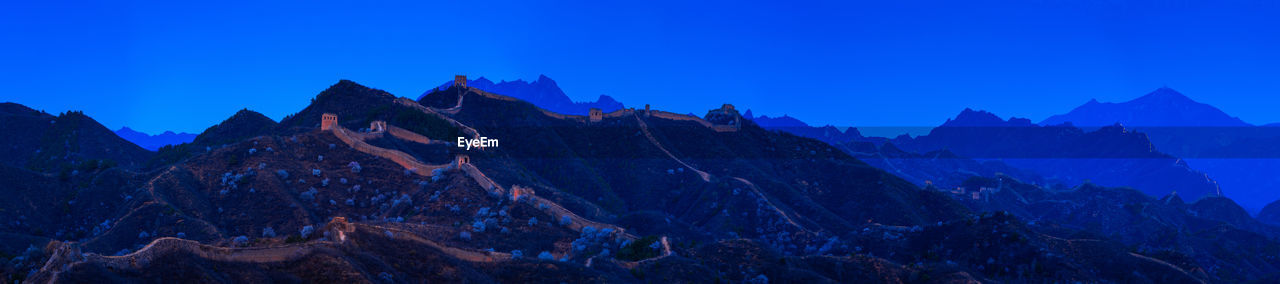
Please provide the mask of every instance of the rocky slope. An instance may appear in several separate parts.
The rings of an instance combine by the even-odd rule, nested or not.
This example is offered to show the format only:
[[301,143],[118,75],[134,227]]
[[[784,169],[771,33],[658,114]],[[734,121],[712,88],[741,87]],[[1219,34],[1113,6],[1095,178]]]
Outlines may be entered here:
[[[468,80],[468,86],[492,93],[499,93],[528,102],[540,107],[557,113],[577,115],[587,115],[590,108],[596,108],[606,112],[610,112],[625,108],[623,104],[606,95],[601,95],[594,101],[574,101],[560,89],[555,81],[544,75],[540,75],[537,79],[530,81],[519,80],[511,81],[502,81],[495,83],[484,77]],[[447,89],[453,85],[453,81],[449,81],[432,90]],[[424,96],[432,91],[421,94]]]
[[0,163],[15,167],[25,168],[45,172],[70,172],[85,168],[117,166],[131,168],[141,167],[152,153],[119,137],[96,121],[80,112],[72,111],[55,116],[12,103],[2,103],[0,107],[0,116],[5,122],[0,128],[4,135],[0,135],[1,152]]
[[[1280,228],[1251,218],[1245,210],[1229,199],[1220,197],[1204,198],[1192,203],[1185,203],[1176,193],[1157,199],[1128,188],[1110,188],[1087,184],[1068,190],[1052,190],[1025,183],[1007,176],[1000,175],[994,178],[973,178],[965,188],[969,191],[979,191],[979,199],[965,199],[965,203],[979,211],[1008,212],[1025,220],[1035,220],[1035,226],[1042,227],[1041,231],[1063,238],[1093,238],[1113,240],[1133,252],[1151,257],[1174,265],[1198,278],[1237,282],[1264,277],[1275,277],[1272,273],[1280,263],[1276,256],[1280,249],[1275,240],[1280,234]],[[1231,252],[1237,248],[1243,248],[1251,253]]]
[[[1115,236],[1104,231],[1130,218],[1112,210],[1084,211],[1077,206],[1006,206],[1011,213],[973,213],[990,210],[956,194],[927,189],[869,165],[821,141],[762,129],[726,105],[698,117],[655,111],[616,111],[595,119],[551,112],[520,100],[471,88],[446,88],[413,101],[343,80],[318,95],[310,106],[265,131],[189,152],[188,156],[143,170],[124,168],[96,169],[63,181],[51,175],[18,168],[0,168],[4,193],[27,199],[2,203],[5,220],[21,221],[4,227],[5,278],[38,282],[126,282],[207,279],[213,282],[533,282],[741,282],[745,281],[818,282],[1020,282],[1199,282],[1259,280],[1276,271],[1267,256],[1276,244],[1269,228],[1219,200],[1188,206],[1180,218],[1218,222],[1225,226],[1197,227],[1198,221],[1153,223],[1203,235],[1189,238],[1195,260],[1128,247],[1138,230]],[[456,137],[500,139],[497,147],[467,150],[452,145]],[[1100,194],[1084,187],[1062,195],[1063,204],[1084,204]],[[1200,255],[1200,240],[1227,237],[1237,240]],[[338,113],[340,125],[324,132],[317,127],[321,113]],[[388,131],[364,130],[374,119],[388,122]],[[1041,207],[1063,214],[1026,213]],[[1114,214],[1122,219],[1080,219]]]

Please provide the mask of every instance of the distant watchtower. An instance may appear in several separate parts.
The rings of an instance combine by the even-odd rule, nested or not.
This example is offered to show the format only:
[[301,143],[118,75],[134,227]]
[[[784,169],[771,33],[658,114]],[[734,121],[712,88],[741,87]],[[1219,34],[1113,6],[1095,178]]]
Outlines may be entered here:
[[455,157],[456,161],[455,159],[456,166],[461,166],[461,165],[470,163],[470,161],[469,156],[465,155],[458,155]]
[[718,111],[722,115],[730,119],[726,121],[721,121],[711,127],[712,129],[718,132],[734,132],[740,130],[741,121],[741,117],[737,115],[735,108],[732,104],[723,104],[721,108],[713,111]]
[[589,111],[589,121],[592,122],[598,122],[602,121],[603,113],[600,109],[596,108],[590,108]]
[[454,86],[462,87],[466,87],[467,85],[467,77],[464,75],[455,75]]
[[386,131],[386,125],[385,121],[377,120],[379,121],[372,121],[370,125],[369,131],[372,132],[379,132]]
[[332,129],[337,123],[338,118],[337,115],[330,113],[324,113],[322,116],[321,126],[321,130],[327,131]]

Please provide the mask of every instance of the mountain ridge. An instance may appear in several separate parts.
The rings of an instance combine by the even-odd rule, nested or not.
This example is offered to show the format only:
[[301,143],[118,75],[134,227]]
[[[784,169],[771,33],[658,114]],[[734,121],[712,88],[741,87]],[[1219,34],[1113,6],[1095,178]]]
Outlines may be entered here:
[[152,151],[155,151],[164,146],[182,144],[192,142],[198,134],[193,134],[184,132],[180,133],[176,133],[172,131],[166,131],[160,134],[153,135],[134,130],[126,126],[113,131],[119,136],[139,146]]
[[[600,109],[604,112],[612,112],[624,108],[623,104],[610,96],[602,94],[594,101],[574,101],[560,89],[557,82],[541,73],[536,80],[530,81],[519,79],[512,81],[502,81],[495,83],[483,76],[467,81],[467,86],[477,88],[492,93],[504,95],[520,99],[556,113],[578,115],[587,115],[590,108]],[[434,90],[448,89],[455,82],[449,81],[433,89]],[[432,91],[430,90],[417,97],[419,101]]]
[[929,134],[915,137],[901,136],[890,141],[901,148],[915,152],[924,152],[946,149],[960,156],[978,159],[999,159],[1012,166],[1032,171],[1047,178],[1063,180],[1071,185],[1089,180],[1107,186],[1131,186],[1153,196],[1163,196],[1172,191],[1177,191],[1193,199],[1205,196],[1220,196],[1222,192],[1217,183],[1202,173],[1191,168],[1182,160],[1157,150],[1145,134],[1117,124],[1088,131],[1066,124],[1045,126],[1033,124],[1028,119],[1014,118],[1004,120],[988,112],[965,109],[955,118],[932,130]]
[[1221,126],[1229,127],[1252,126],[1238,118],[1230,116],[1216,107],[1195,101],[1185,95],[1167,87],[1162,87],[1143,96],[1128,101],[1117,103],[1103,103],[1093,99],[1067,113],[1050,116],[1038,124],[1045,125],[1056,125],[1070,122],[1073,126],[1090,127],[1111,125],[1118,123],[1133,127],[1188,127]]

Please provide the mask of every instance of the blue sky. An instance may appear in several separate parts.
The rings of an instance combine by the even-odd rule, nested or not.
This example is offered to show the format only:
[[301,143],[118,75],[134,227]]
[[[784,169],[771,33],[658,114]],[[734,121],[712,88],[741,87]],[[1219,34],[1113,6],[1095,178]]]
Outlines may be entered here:
[[112,129],[127,125],[148,133],[170,130],[198,132],[246,107],[278,119],[303,108],[311,97],[341,78],[412,98],[458,73],[500,80],[532,79],[543,73],[554,79],[577,101],[608,94],[625,103],[698,114],[727,102],[768,115],[788,114],[811,123],[862,126],[934,126],[968,107],[1037,120],[1066,111],[1091,99],[1122,102],[1166,85],[1252,123],[1280,122],[1278,91],[1280,56],[1280,7],[1273,1],[852,1],[812,2],[693,1],[659,2],[570,1],[438,2],[324,1],[188,3],[184,1],[148,2],[104,2],[36,1],[9,3],[0,15],[0,82],[7,86],[0,98],[48,111],[83,110]]

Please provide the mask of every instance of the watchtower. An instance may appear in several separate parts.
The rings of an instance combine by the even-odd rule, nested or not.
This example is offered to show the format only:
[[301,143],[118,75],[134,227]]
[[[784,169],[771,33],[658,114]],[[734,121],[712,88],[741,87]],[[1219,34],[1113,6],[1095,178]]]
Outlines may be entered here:
[[712,110],[712,113],[717,112],[729,119],[726,121],[717,121],[712,127],[712,129],[718,132],[731,132],[738,131],[741,126],[741,117],[736,114],[736,110],[732,104],[723,104],[721,108],[717,110]]
[[535,193],[532,188],[525,187],[518,185],[512,185],[510,192],[510,197],[512,201],[521,201],[520,197],[532,197]]
[[327,237],[336,237],[338,241],[346,241],[346,233],[351,233],[355,231],[355,226],[348,221],[345,217],[334,217],[324,228]]
[[330,130],[334,127],[337,123],[338,118],[336,114],[327,113],[322,114],[321,129],[325,131]]
[[596,108],[590,108],[589,111],[589,121],[592,122],[599,122],[601,121],[603,117],[603,113],[600,109]]
[[386,125],[385,121],[377,120],[379,121],[372,121],[370,125],[369,131],[372,132],[379,132],[386,131]]
[[470,163],[470,161],[469,156],[465,155],[458,155],[455,157],[456,161],[455,162],[457,166],[461,166],[461,165]]
[[467,77],[464,75],[455,75],[454,86],[462,87],[466,87],[467,85]]

